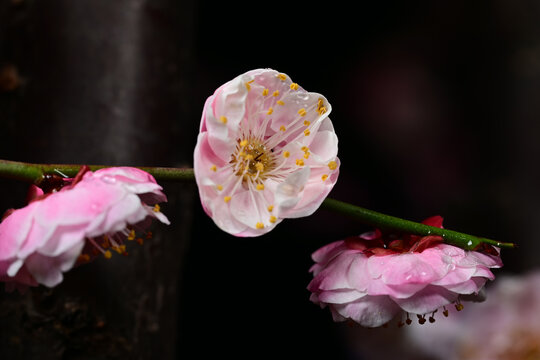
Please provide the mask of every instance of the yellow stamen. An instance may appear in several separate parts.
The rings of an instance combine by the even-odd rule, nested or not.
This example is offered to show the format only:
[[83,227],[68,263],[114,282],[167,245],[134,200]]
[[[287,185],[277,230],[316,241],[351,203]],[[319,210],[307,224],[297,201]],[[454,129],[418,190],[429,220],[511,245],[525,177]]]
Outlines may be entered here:
[[291,83],[290,85],[290,89],[293,90],[298,90],[299,86],[297,83]]
[[249,92],[251,89],[251,85],[249,85],[255,81],[256,80],[251,80],[245,83],[246,90],[247,89]]
[[136,230],[131,230],[127,238],[127,240],[132,241],[134,240],[136,236],[135,231]]
[[216,186],[217,190],[221,191],[222,189],[223,191],[223,186],[219,184],[217,185]]
[[325,106],[324,105],[324,100],[321,98],[318,99],[317,108],[317,112],[321,115],[323,114],[327,111]]
[[224,116],[220,116],[220,118],[219,118],[222,123],[225,124],[227,123],[227,118]]
[[270,106],[267,112],[267,115],[271,115],[273,112],[273,108],[271,107]]
[[260,222],[257,222],[255,226],[256,226],[257,229],[262,229],[264,228],[264,224]]
[[143,238],[139,238],[135,241],[140,245],[143,245],[144,241]]
[[248,140],[245,139],[240,142],[240,146],[244,147],[248,145]]
[[331,170],[335,170],[337,167],[337,162],[335,161],[330,161],[328,164],[329,169]]
[[112,255],[111,251],[108,250],[103,253],[105,258],[108,259],[109,259],[113,256]]
[[310,155],[310,152],[305,152],[303,157],[306,159],[308,159]]
[[262,92],[263,97],[264,96],[267,96],[269,92],[269,90],[265,88]]
[[247,160],[252,160],[254,159],[253,155],[249,154],[247,154],[244,158]]
[[264,184],[257,184],[256,189],[259,190],[264,190]]
[[298,110],[298,114],[301,116],[305,116],[307,112],[306,111],[304,108],[300,108],[302,109]]
[[277,76],[280,80],[285,81],[286,79],[286,75],[282,73],[278,74]]
[[274,207],[273,205],[269,205],[267,209],[269,212],[272,212]]
[[226,196],[222,199],[224,199],[224,202],[228,203],[231,199],[233,197],[229,196]]
[[309,148],[306,146],[302,146],[301,149],[304,153],[305,152],[309,151]]
[[281,125],[279,129],[281,131],[285,132],[286,131],[286,127],[283,125]]
[[215,165],[213,165],[209,168],[213,171],[216,172],[217,170],[217,166]]
[[272,96],[276,97],[279,96],[279,91],[277,90],[273,92]]
[[263,163],[260,162],[256,162],[255,166],[256,170],[262,172],[264,170],[264,166]]
[[302,123],[306,126],[309,126],[310,125],[310,121],[306,120]]
[[296,165],[300,166],[304,166],[304,160],[302,159],[296,159]]
[[308,129],[304,130],[304,134],[305,136],[309,136],[310,135],[310,131],[311,130]]
[[321,181],[326,181],[328,178],[328,174],[323,174],[325,175],[322,175],[321,179],[323,180]]
[[79,254],[78,260],[82,262],[86,262],[90,261],[90,256],[87,254],[81,254],[80,256]]
[[278,100],[276,103],[279,105],[283,106],[285,104],[282,100]]
[[154,208],[153,209],[154,212],[160,212],[160,208],[159,204],[155,204]]
[[288,158],[290,156],[290,152],[288,151],[284,151],[283,153],[283,157],[286,158]]
[[277,220],[277,218],[276,217],[272,215],[269,220],[271,223],[275,223]]

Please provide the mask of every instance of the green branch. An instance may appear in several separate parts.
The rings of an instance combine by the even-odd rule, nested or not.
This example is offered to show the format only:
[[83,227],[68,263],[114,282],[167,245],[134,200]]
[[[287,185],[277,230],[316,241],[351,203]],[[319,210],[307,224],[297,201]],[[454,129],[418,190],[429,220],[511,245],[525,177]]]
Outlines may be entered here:
[[395,217],[377,212],[333,199],[327,197],[322,204],[323,208],[356,218],[362,222],[378,228],[408,233],[421,236],[436,235],[443,237],[445,243],[451,244],[467,250],[472,250],[477,248],[480,244],[484,243],[503,248],[516,248],[515,243],[501,242],[454,231],[431,226]]
[[[322,207],[329,210],[353,217],[366,224],[379,228],[423,236],[436,235],[443,237],[445,242],[468,250],[476,249],[480,244],[484,243],[503,248],[516,248],[515,244],[488,239],[462,233],[446,229],[442,229],[395,217],[373,211],[333,199],[328,198],[323,201]],[[50,164],[37,164],[0,160],[0,176],[33,183],[38,185],[45,175],[54,174],[75,177],[82,165]],[[187,168],[145,167],[138,167],[153,175],[157,181],[171,181],[190,182],[195,180],[193,169]],[[91,171],[110,166],[98,165],[89,165]]]

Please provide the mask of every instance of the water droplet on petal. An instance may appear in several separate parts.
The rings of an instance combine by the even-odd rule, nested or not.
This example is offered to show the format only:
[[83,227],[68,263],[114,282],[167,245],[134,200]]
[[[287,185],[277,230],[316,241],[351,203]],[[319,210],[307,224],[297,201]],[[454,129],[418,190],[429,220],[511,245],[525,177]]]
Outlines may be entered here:
[[101,178],[103,182],[107,183],[112,184],[116,183],[116,178],[112,176],[108,175],[105,175]]

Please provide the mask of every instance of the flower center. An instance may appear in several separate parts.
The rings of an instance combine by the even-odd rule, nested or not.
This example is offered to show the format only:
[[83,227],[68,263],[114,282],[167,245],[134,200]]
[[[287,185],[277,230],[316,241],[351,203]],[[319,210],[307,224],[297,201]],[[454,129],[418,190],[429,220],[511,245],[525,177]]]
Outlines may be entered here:
[[232,164],[235,175],[242,177],[243,182],[246,182],[250,180],[258,182],[257,180],[263,181],[267,178],[269,173],[276,167],[276,162],[272,150],[267,147],[265,143],[257,139],[249,138],[251,139],[238,140],[236,148],[233,154],[232,154],[230,163]]

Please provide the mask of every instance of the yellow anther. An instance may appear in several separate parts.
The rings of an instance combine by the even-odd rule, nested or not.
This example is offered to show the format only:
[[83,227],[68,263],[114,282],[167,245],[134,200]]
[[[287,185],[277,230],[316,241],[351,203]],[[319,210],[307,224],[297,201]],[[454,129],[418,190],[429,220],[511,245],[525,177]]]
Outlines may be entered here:
[[279,96],[279,91],[277,90],[275,90],[272,95],[272,96],[276,97]]
[[264,228],[264,224],[260,222],[257,222],[255,226],[256,226],[257,229],[262,229]]
[[247,160],[252,160],[254,159],[253,155],[249,154],[247,154],[244,158]]
[[302,146],[301,149],[304,153],[305,152],[309,151],[309,148],[306,146]]
[[127,238],[127,240],[131,241],[135,239],[136,236],[135,231],[136,230],[131,230]]
[[309,136],[310,135],[310,131],[311,130],[308,129],[304,130],[304,134],[305,136]]
[[143,238],[137,238],[136,242],[140,245],[143,245],[144,241]]
[[304,166],[304,160],[302,159],[296,159],[296,165],[299,166]]
[[299,86],[297,83],[291,83],[290,85],[290,89],[293,90],[298,90]]
[[259,190],[264,190],[264,184],[257,184],[256,189]]
[[283,157],[286,158],[288,158],[290,156],[290,152],[288,151],[284,151],[283,153]]
[[301,116],[305,116],[307,112],[306,112],[305,108],[300,108],[302,109],[298,110],[298,114]]
[[240,146],[243,147],[247,146],[248,144],[248,140],[244,139],[245,140],[240,141]]
[[286,75],[282,73],[278,74],[277,76],[280,80],[285,81],[286,79]]
[[324,100],[321,98],[319,98],[317,104],[317,111],[320,115],[324,114],[327,110],[325,106],[324,105]]
[[271,223],[275,223],[277,220],[277,218],[276,217],[272,215],[273,216],[270,216],[269,220]]
[[213,171],[216,172],[217,170],[217,166],[215,165],[213,165],[209,168]]
[[267,112],[267,115],[271,115],[273,112],[273,108],[271,107],[270,106]]
[[262,95],[265,96],[267,96],[269,92],[270,91],[266,88],[262,91]]
[[272,212],[274,208],[274,206],[273,205],[269,205],[267,208],[268,212]]
[[219,118],[222,123],[225,124],[227,123],[227,118],[224,116],[220,116],[220,118]]
[[223,186],[219,184],[217,185],[216,186],[217,190],[221,191],[222,189],[223,191]]
[[336,161],[330,161],[328,164],[329,169],[331,170],[335,170],[337,168],[337,164]]
[[310,155],[310,152],[305,152],[303,157],[306,159],[308,159]]
[[463,304],[459,303],[455,304],[455,307],[457,311],[462,311],[464,307]]
[[256,162],[255,166],[256,170],[262,172],[264,170],[264,166],[262,162],[258,161],[259,162]]
[[108,259],[109,259],[113,256],[112,255],[111,251],[108,250],[103,253],[105,258]]
[[246,154],[247,153],[241,152],[238,154],[238,157],[244,157]]
[[309,126],[310,125],[310,121],[306,120],[303,122],[304,126]]
[[279,105],[283,106],[285,104],[282,100],[278,100],[276,103]]
[[224,202],[228,203],[231,199],[231,196],[226,196],[222,199],[224,199]]
[[279,129],[281,131],[285,132],[286,131],[286,127],[283,125],[281,125]]
[[324,174],[325,175],[322,175],[321,179],[323,180],[321,181],[326,181],[327,180],[329,175],[328,174]]
[[153,211],[156,212],[160,212],[160,208],[159,204],[155,204],[154,208],[153,206]]
[[251,83],[252,83],[256,80],[251,80],[245,83],[246,90],[247,89],[249,92],[251,89]]

